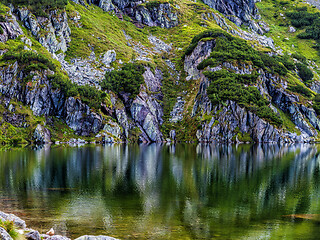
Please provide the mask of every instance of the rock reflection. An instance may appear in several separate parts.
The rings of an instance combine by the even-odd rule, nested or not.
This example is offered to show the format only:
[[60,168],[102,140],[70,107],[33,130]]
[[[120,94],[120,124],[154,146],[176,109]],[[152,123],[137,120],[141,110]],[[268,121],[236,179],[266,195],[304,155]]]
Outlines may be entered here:
[[[153,145],[121,145],[69,148],[44,148],[36,150],[23,150],[15,152],[0,152],[0,207],[27,216],[30,224],[34,224],[38,228],[54,226],[63,233],[67,232],[71,236],[78,236],[84,233],[93,234],[108,234],[116,237],[159,238],[173,238],[180,237],[193,239],[200,238],[237,238],[241,236],[249,236],[260,231],[268,221],[279,221],[285,225],[294,223],[282,219],[282,215],[320,212],[320,196],[319,147],[314,145],[167,145],[151,144]],[[320,230],[314,230],[303,234],[318,234]],[[274,227],[274,231],[280,227]]]

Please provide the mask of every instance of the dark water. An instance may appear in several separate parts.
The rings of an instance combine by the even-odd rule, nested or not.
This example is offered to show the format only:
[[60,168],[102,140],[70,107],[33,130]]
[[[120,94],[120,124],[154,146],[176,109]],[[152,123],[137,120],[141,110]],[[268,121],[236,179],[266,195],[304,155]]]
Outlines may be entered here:
[[[57,233],[63,233],[73,238],[86,234],[103,234],[125,239],[320,239],[320,231],[320,147],[316,145],[296,145],[292,146],[262,145],[258,146],[244,145],[235,146],[227,145],[154,145],[147,146],[129,145],[99,146],[76,148],[50,148],[39,150],[24,149],[12,151],[0,152],[0,210],[13,213],[25,219],[29,226],[43,232],[54,226]],[[299,218],[285,216],[298,213]]]

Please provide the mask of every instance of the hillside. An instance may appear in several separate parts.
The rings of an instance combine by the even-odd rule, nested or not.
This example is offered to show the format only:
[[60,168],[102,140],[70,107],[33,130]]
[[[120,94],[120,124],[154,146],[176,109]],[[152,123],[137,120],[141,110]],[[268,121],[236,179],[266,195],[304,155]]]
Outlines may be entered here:
[[114,142],[169,142],[173,141],[202,142],[268,142],[273,143],[314,142],[319,140],[320,122],[320,86],[319,67],[320,11],[315,7],[302,1],[264,0],[260,2],[236,0],[205,0],[201,1],[175,0],[166,1],[106,0],[78,0],[40,1],[9,0],[0,2],[0,142],[4,145],[55,143]]

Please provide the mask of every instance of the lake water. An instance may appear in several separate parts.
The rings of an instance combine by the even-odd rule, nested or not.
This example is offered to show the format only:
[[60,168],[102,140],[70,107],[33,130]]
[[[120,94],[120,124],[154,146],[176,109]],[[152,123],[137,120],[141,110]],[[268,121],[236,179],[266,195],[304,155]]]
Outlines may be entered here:
[[39,150],[25,149],[0,152],[0,210],[16,214],[26,221],[27,225],[44,233],[52,227],[58,232],[73,238],[86,234],[97,235],[102,234],[124,239],[320,239],[320,145],[290,145],[286,146],[270,145],[160,145],[151,145],[120,145],[67,148],[61,147],[44,148]]

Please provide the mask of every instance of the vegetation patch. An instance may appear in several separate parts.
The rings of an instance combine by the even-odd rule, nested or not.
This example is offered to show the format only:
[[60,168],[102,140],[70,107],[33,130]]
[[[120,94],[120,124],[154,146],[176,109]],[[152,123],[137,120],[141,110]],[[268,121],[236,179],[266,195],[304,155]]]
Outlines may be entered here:
[[[227,100],[231,100],[234,101],[240,105],[245,106],[249,110],[256,113],[259,117],[265,119],[271,123],[279,126],[282,124],[282,120],[267,106],[270,104],[268,100],[263,97],[255,86],[250,86],[250,84],[254,83],[254,77],[247,77],[250,76],[245,74],[243,75],[234,73],[227,70],[219,70],[221,71],[211,72],[207,71],[203,73],[211,80],[210,84],[207,89],[208,96],[213,104],[217,104],[222,103]],[[256,79],[258,75],[253,75]]]
[[107,72],[104,80],[102,81],[101,86],[103,90],[108,90],[113,91],[113,92],[118,94],[123,93],[130,93],[130,98],[134,99],[139,93],[140,91],[140,87],[144,82],[143,74],[145,70],[143,65],[142,64],[132,63],[128,63],[123,66],[121,70],[109,72]]
[[39,16],[47,16],[46,12],[45,11],[49,9],[54,9],[59,8],[57,9],[62,9],[68,4],[68,0],[2,0],[2,3],[7,4],[5,5],[12,4],[15,6],[24,6],[28,7],[28,9],[36,15]]

